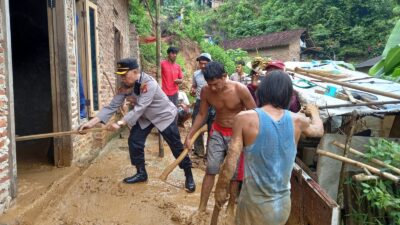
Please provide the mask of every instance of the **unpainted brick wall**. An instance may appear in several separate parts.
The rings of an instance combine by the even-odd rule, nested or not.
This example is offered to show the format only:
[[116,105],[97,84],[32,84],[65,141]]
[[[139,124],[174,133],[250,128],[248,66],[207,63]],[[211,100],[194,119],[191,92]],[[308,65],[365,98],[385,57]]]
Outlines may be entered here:
[[259,48],[258,53],[255,51],[249,51],[249,55],[253,57],[257,56],[270,57],[273,59],[284,61],[299,61],[300,59],[300,42],[299,40],[295,40],[290,43],[290,45],[276,47],[270,48],[260,49]]
[[[98,40],[98,68],[99,94],[100,108],[108,104],[111,100],[113,96],[113,89],[116,90],[115,64],[114,40],[115,28],[121,32],[122,48],[121,57],[137,56],[137,53],[131,53],[131,36],[130,29],[128,0],[97,0],[95,3],[97,7],[98,24],[97,28]],[[71,80],[70,84],[71,102],[72,129],[76,129],[83,122],[79,118],[79,91],[76,62],[76,30],[74,14],[75,0],[68,0],[67,16],[68,42],[69,72]],[[105,145],[111,133],[107,132],[89,134],[82,136],[73,136],[73,162],[85,161],[94,157],[101,147]],[[111,87],[106,78],[108,77],[112,86]]]
[[7,72],[5,62],[5,32],[6,27],[4,25],[5,15],[0,5],[0,213],[2,213],[5,209],[9,207],[11,200],[11,196],[10,189],[11,185],[9,176],[10,172],[9,161],[11,157],[9,155],[9,148],[10,140],[8,137],[7,128],[8,130],[8,98],[6,92]]

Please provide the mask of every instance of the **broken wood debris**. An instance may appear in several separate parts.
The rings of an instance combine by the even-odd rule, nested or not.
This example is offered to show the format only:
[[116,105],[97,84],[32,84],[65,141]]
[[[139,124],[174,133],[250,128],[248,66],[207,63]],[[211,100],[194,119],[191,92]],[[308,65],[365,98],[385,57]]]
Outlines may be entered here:
[[384,172],[379,169],[364,163],[354,160],[326,151],[318,149],[317,151],[317,155],[318,154],[329,157],[333,159],[341,161],[360,168],[365,168],[369,170],[369,171],[382,177],[386,178],[395,182],[396,183],[400,182],[400,178],[399,177],[387,172]]

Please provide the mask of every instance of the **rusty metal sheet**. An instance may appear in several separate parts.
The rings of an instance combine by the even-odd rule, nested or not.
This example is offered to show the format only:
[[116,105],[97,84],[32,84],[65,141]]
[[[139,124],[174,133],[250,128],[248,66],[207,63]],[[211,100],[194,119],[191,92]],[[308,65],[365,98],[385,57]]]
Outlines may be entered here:
[[291,182],[291,191],[292,207],[290,216],[287,225],[338,225],[340,221],[340,209],[337,203],[309,176],[308,176],[296,163],[292,173]]

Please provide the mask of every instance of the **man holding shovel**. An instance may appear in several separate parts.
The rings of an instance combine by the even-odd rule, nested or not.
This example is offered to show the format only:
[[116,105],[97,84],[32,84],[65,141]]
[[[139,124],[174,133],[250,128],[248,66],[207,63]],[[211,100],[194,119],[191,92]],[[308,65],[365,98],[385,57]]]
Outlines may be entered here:
[[[219,168],[223,161],[227,152],[233,125],[233,120],[236,114],[245,109],[254,109],[256,105],[248,89],[242,84],[227,79],[227,74],[223,65],[217,62],[208,62],[203,73],[207,84],[201,89],[201,100],[199,112],[186,138],[185,147],[190,148],[190,141],[192,137],[196,132],[203,125],[208,113],[209,106],[213,106],[216,112],[216,116],[210,132],[207,150],[207,163],[206,172],[203,181],[200,199],[199,213],[206,211],[207,203],[212,189],[214,185],[215,177],[219,172]],[[232,191],[237,193],[237,187],[232,186]]]
[[232,140],[216,186],[215,194],[216,208],[222,207],[227,198],[228,187],[229,181],[235,170],[237,161],[242,151],[244,154],[245,176],[236,212],[236,225],[284,225],[289,217],[291,207],[290,192],[290,179],[295,160],[297,143],[302,133],[310,137],[321,137],[324,131],[322,121],[319,116],[318,107],[310,105],[306,107],[306,114],[310,114],[311,120],[301,113],[293,113],[288,110],[293,90],[291,80],[288,74],[282,71],[274,71],[267,74],[258,87],[257,96],[261,107],[239,113],[234,120]]
[[[177,114],[177,107],[171,102],[155,80],[150,76],[140,71],[137,60],[132,58],[126,58],[118,61],[116,74],[121,76],[123,86],[114,97],[108,106],[103,107],[97,115],[79,128],[80,133],[85,133],[85,129],[91,128],[99,122],[106,123],[110,118],[124,102],[125,99],[133,96],[136,100],[134,108],[130,111],[119,121],[108,126],[109,130],[114,131],[119,129],[126,124],[131,126],[130,134],[128,141],[130,158],[132,165],[136,166],[137,172],[134,176],[124,178],[122,182],[130,184],[147,181],[148,178],[145,166],[144,148],[146,139],[154,126],[158,129],[168,144],[175,158],[179,157],[183,150],[183,146],[177,125],[174,121]],[[195,184],[191,169],[192,163],[187,155],[179,165],[184,171],[186,178],[185,187],[188,192],[195,192]]]

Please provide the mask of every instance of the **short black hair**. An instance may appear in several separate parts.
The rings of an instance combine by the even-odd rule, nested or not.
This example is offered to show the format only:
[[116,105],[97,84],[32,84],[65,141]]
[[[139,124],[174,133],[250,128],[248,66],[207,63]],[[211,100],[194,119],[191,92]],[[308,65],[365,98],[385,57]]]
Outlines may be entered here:
[[238,62],[237,60],[235,64],[237,65],[241,65],[244,66],[245,64],[246,63],[242,60],[238,60]]
[[179,53],[179,49],[176,47],[170,46],[167,50],[167,54],[173,53],[178,54]]
[[259,101],[259,107],[269,104],[277,108],[288,109],[293,92],[293,88],[291,79],[287,73],[283,71],[276,70],[268,73],[265,78],[261,81],[256,94]]
[[206,81],[210,80],[219,79],[223,77],[226,73],[225,69],[223,64],[215,61],[212,61],[207,64],[203,73],[204,77]]

